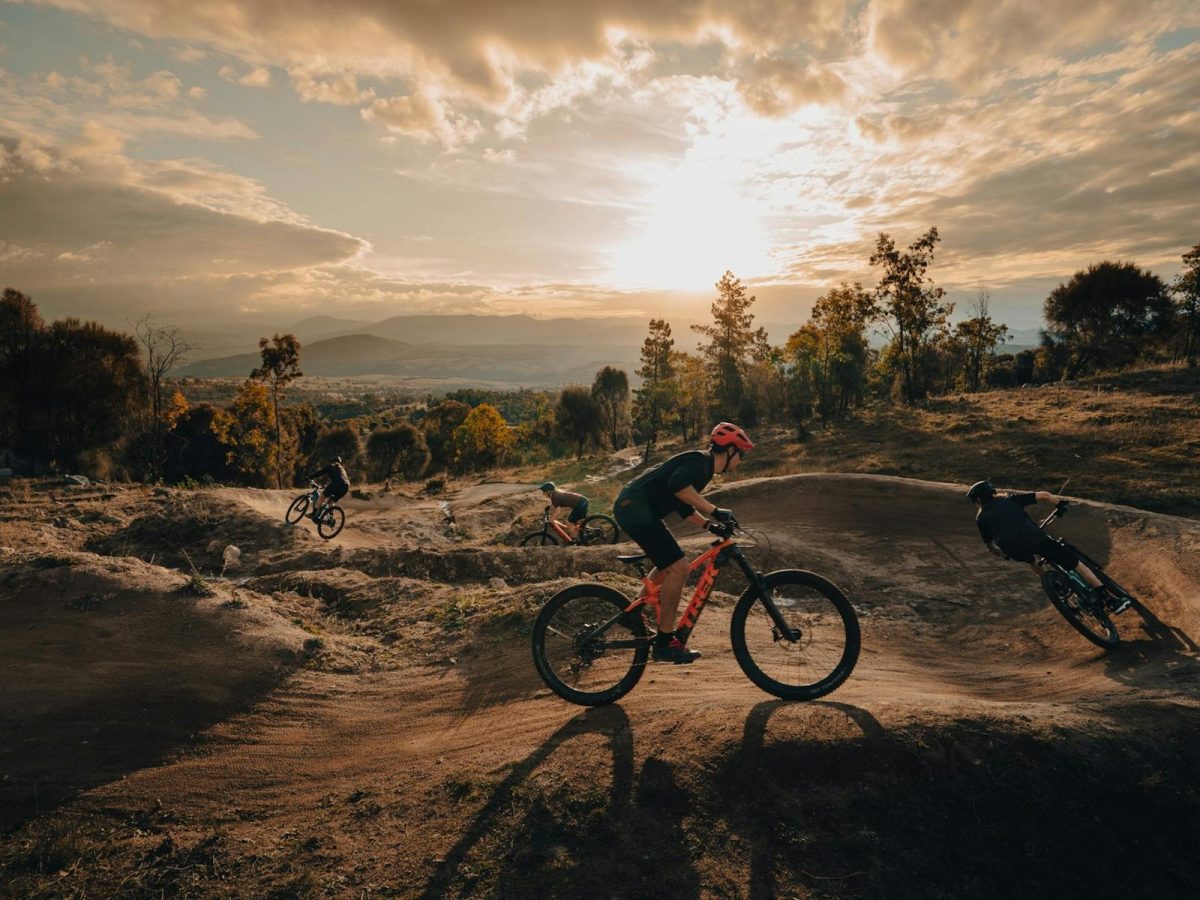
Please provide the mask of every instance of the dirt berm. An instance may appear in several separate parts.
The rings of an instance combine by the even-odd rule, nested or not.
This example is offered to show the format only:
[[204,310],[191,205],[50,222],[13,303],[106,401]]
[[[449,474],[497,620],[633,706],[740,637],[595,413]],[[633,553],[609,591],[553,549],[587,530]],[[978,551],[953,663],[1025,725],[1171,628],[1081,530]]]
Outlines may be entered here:
[[[24,823],[0,840],[0,883],[17,896],[782,897],[1189,897],[1200,879],[1194,824],[1200,820],[1200,522],[1082,502],[1055,529],[1100,559],[1143,603],[1118,619],[1123,644],[1107,653],[1084,641],[1049,605],[1029,570],[986,554],[959,486],[882,477],[813,475],[743,481],[712,495],[760,533],[753,557],[771,567],[799,566],[821,572],[843,587],[860,613],[864,650],[851,680],[825,700],[800,705],[775,701],[746,681],[728,645],[729,594],[715,598],[691,642],[705,656],[691,667],[654,666],[619,706],[581,712],[540,686],[528,650],[528,625],[548,594],[587,571],[628,588],[607,551],[542,550],[523,564],[509,548],[358,542],[345,552],[306,540],[266,550],[240,595],[226,584],[212,609],[179,593],[186,576],[143,564],[83,554],[67,568],[6,557],[0,622],[8,686],[0,697],[5,788],[12,796],[90,765],[76,743],[97,728],[110,758],[89,777],[9,819]],[[132,696],[157,691],[157,713],[142,717]],[[131,614],[129,627],[92,617],[106,606]],[[273,614],[284,631],[274,645],[265,636]],[[71,606],[94,593],[103,599],[87,613]],[[297,653],[296,639],[318,634],[318,646]]]

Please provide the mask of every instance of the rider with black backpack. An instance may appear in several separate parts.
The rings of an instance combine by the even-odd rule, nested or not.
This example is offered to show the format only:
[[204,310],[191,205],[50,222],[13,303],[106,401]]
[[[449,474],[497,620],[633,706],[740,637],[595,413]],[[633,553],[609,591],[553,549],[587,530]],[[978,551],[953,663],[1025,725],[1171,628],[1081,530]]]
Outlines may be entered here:
[[322,500],[309,515],[315,522],[324,508],[334,503],[346,494],[349,490],[349,478],[340,456],[335,456],[333,461],[329,465],[308,477],[311,482],[322,477],[329,480],[322,493]]

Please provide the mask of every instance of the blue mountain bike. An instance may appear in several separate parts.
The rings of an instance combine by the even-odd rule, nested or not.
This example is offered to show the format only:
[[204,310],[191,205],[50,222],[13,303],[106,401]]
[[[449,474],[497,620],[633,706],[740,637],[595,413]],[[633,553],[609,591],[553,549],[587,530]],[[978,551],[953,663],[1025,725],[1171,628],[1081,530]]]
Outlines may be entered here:
[[[1098,646],[1108,649],[1118,646],[1120,636],[1110,617],[1109,602],[1086,583],[1076,570],[1068,570],[1038,555],[1036,562],[1043,571],[1042,580],[1043,589],[1055,607],[1079,633]],[[1092,571],[1118,602],[1128,601],[1130,605],[1137,605],[1137,599],[1103,571],[1099,563],[1065,540],[1056,538],[1059,543],[1073,551]],[[1066,512],[1069,504],[1062,500],[1040,524],[1043,529]]]

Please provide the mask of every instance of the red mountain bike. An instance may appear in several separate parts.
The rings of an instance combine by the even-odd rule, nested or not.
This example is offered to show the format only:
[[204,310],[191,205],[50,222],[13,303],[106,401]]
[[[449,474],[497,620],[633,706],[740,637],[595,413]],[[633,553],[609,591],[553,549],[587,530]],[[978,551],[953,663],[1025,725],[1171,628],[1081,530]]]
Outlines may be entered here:
[[[734,537],[739,530],[736,520],[708,526],[718,539],[688,567],[692,571],[701,569],[696,587],[675,631],[684,643],[695,627],[720,569],[733,561],[749,583],[736,605],[731,620],[731,640],[736,661],[750,680],[765,691],[786,700],[811,700],[832,692],[850,676],[860,652],[860,629],[853,606],[834,584],[811,572],[787,568],[764,574],[754,570]],[[653,637],[642,611],[646,609],[657,623],[657,591],[635,600],[604,584],[590,583],[568,587],[549,600],[534,623],[532,638],[533,658],[540,676],[552,691],[572,703],[594,706],[612,703],[630,691],[643,675]],[[636,566],[645,579],[646,555],[618,556],[618,560]]]
[[609,516],[597,514],[586,517],[579,524],[579,532],[577,537],[573,537],[561,523],[551,518],[551,507],[547,506],[543,513],[542,530],[528,534],[521,539],[518,546],[575,545],[589,545],[614,544],[618,541],[619,529],[616,522]]

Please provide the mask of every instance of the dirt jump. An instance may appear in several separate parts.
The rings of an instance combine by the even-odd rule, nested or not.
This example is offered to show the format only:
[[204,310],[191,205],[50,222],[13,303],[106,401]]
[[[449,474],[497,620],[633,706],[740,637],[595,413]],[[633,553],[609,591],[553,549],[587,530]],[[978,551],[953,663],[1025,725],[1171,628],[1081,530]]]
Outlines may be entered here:
[[[484,485],[450,499],[348,500],[345,541],[278,524],[293,492],[230,490],[123,494],[102,501],[109,521],[92,518],[89,498],[74,499],[67,527],[52,524],[65,500],[21,503],[26,528],[0,527],[0,655],[7,671],[0,697],[0,883],[16,896],[776,897],[1175,896],[1190,894],[1200,874],[1192,827],[1200,810],[1200,522],[1082,501],[1053,529],[1099,559],[1142,603],[1117,618],[1122,644],[1107,652],[1083,640],[1051,605],[1028,568],[987,554],[960,486],[878,476],[811,475],[743,481],[709,495],[755,533],[747,554],[760,568],[808,568],[836,582],[854,603],[862,628],[862,654],[850,680],[822,701],[789,704],[764,694],[742,675],[729,644],[730,589],[722,579],[690,642],[704,657],[692,666],[654,665],[619,704],[585,711],[551,695],[530,660],[529,627],[547,598],[584,578],[632,592],[636,583],[614,557],[632,546],[520,550],[504,543],[517,518],[535,516],[543,502],[525,485]],[[239,571],[217,573],[226,534],[244,544]],[[708,537],[682,526],[684,548],[699,552]]]

